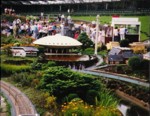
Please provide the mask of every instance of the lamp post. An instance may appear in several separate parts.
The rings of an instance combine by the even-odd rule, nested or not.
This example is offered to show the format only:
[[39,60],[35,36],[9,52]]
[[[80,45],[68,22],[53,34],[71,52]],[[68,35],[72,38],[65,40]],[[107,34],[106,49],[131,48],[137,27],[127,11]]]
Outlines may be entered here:
[[99,15],[97,15],[96,18],[96,32],[95,45],[95,53],[93,54],[97,55],[97,45],[98,37],[99,25]]

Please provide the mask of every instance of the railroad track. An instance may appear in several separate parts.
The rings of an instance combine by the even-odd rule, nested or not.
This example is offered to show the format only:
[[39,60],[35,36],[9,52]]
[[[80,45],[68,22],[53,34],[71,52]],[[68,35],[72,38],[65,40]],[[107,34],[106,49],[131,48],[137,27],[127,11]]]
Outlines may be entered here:
[[19,116],[38,116],[38,114],[37,114],[35,109],[29,99],[19,90],[15,87],[3,81],[0,81],[0,86],[2,87],[0,87],[3,92],[9,97],[14,107],[13,107],[15,111],[16,114],[14,115]]

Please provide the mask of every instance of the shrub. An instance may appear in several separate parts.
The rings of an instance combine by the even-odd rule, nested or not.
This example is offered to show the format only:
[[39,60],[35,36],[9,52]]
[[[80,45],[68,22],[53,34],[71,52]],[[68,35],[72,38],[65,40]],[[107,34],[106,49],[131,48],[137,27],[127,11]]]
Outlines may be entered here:
[[48,63],[47,64],[43,64],[42,69],[48,69],[46,68],[50,67],[56,66],[56,63],[53,61],[48,61]]
[[84,54],[89,55],[93,55],[94,53],[94,49],[92,48],[86,48],[83,53]]
[[31,86],[32,81],[35,76],[35,75],[25,72],[20,72],[22,73],[16,73],[11,76],[10,79],[18,84],[18,83],[23,86]]
[[34,70],[41,70],[42,68],[42,63],[40,63],[36,60],[31,64],[31,68]]
[[133,71],[138,70],[140,69],[141,61],[139,57],[134,56],[134,57],[129,58],[128,64],[131,68]]
[[83,33],[81,33],[78,38],[78,42],[79,40],[82,44],[81,49],[84,51],[86,48],[93,47],[94,44],[93,43],[91,40],[90,38],[89,40],[89,38],[85,32]]
[[1,67],[0,65],[1,70],[1,74],[4,75],[9,75],[20,72],[25,72],[30,71],[31,67],[27,65],[14,65],[1,63]]
[[62,67],[58,66],[60,67],[50,67],[45,71],[44,72],[41,80],[40,81],[39,88],[47,91],[52,93],[52,94],[58,98],[58,101],[62,101],[62,98],[73,92],[79,95],[80,98],[85,99],[86,92],[91,89],[95,89],[93,90],[97,91],[99,90],[101,85],[100,81],[93,77],[94,76],[84,74],[80,74],[76,72],[71,71],[71,69],[66,68]]

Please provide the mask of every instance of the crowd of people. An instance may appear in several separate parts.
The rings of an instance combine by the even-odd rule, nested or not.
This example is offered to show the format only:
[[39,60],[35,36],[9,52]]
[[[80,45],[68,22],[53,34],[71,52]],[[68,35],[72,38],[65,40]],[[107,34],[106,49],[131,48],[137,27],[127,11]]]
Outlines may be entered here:
[[5,14],[14,15],[16,14],[14,9],[10,8],[5,8],[4,11]]
[[[43,21],[43,18],[37,21],[38,20],[29,20],[25,22],[22,22],[19,18],[14,20],[13,22],[3,21],[1,23],[1,27],[5,27],[6,28],[2,28],[2,33],[5,34],[9,35],[14,34],[12,35],[16,38],[20,38],[22,35],[26,35],[31,36],[36,39],[49,35],[61,34],[63,36],[67,36],[77,39],[81,33],[85,32],[91,40],[95,43],[96,37],[96,22],[94,21],[91,23],[80,22],[80,24],[74,23],[71,18],[70,16],[66,17],[63,15],[59,15],[55,20],[54,22],[49,22],[49,21],[45,19]],[[119,41],[123,39],[125,39],[125,28],[121,26],[120,28],[115,27],[113,31],[113,28],[109,25],[100,25],[99,27],[98,38],[97,42],[100,43],[105,44],[105,37],[114,37],[114,41]]]

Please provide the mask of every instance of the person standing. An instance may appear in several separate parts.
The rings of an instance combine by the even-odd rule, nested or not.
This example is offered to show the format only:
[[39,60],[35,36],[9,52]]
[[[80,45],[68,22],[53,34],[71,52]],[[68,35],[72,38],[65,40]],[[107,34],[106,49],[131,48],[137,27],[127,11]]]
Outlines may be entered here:
[[125,29],[122,25],[119,30],[120,30],[120,38],[121,40],[125,39]]
[[119,41],[119,32],[118,27],[114,27],[116,28],[113,30],[114,41],[120,42]]

